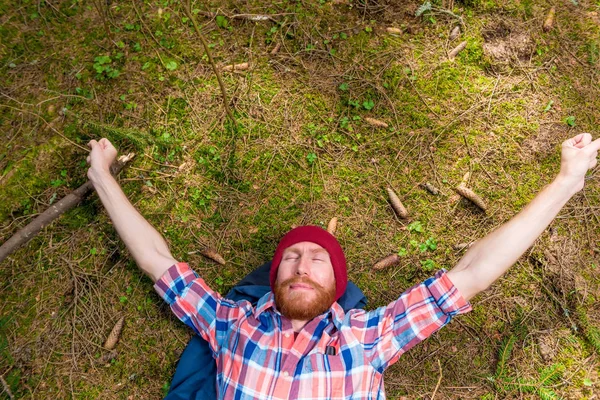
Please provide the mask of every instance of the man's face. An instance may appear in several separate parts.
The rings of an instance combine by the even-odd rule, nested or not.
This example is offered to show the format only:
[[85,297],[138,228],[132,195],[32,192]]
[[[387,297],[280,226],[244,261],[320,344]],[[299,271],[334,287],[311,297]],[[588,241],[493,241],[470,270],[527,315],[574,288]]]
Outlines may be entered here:
[[311,242],[301,242],[288,247],[284,252],[278,270],[274,293],[276,305],[281,313],[289,319],[308,321],[329,309],[335,300],[335,278],[331,261],[328,253],[323,247]]

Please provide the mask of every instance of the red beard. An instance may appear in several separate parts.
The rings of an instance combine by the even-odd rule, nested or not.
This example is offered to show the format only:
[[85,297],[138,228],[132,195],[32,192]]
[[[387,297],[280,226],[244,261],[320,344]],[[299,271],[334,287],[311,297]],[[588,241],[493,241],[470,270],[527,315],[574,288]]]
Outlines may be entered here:
[[[307,278],[299,277],[294,277],[280,283],[276,281],[274,293],[276,305],[281,314],[292,320],[296,320],[309,321],[328,310],[335,301],[335,296],[336,288],[333,286],[327,289],[319,285]],[[290,286],[297,283],[307,284],[315,290],[311,292],[297,291],[291,292]]]

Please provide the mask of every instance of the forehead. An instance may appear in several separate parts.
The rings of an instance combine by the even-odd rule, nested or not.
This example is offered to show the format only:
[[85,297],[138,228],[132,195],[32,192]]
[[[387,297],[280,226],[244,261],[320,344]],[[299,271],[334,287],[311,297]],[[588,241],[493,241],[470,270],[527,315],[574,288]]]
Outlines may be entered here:
[[284,254],[291,252],[306,252],[315,253],[322,252],[327,253],[327,250],[321,246],[315,243],[306,241],[304,242],[300,242],[292,245],[284,250]]

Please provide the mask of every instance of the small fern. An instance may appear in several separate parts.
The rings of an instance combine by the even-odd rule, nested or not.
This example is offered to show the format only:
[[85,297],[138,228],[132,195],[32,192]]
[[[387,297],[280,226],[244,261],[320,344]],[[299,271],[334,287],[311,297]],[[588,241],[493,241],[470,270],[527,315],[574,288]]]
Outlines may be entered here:
[[590,323],[586,312],[584,308],[578,306],[576,313],[580,329],[584,337],[587,341],[598,354],[600,354],[600,328],[595,326]]
[[539,383],[540,386],[551,386],[557,383],[560,379],[564,371],[564,365],[557,363],[558,364],[553,364],[543,369],[540,374]]
[[539,396],[541,400],[557,400],[561,398],[552,390],[548,388],[543,387],[539,387],[541,388],[538,388],[537,393]]
[[541,400],[556,400],[560,398],[550,387],[559,383],[565,369],[563,364],[557,363],[546,367],[541,370],[537,378],[530,379],[509,377],[506,365],[511,356],[515,344],[517,340],[517,335],[510,335],[504,339],[500,347],[498,355],[498,362],[495,376],[488,378],[493,383],[494,387],[499,393],[504,394],[511,392],[519,392],[524,393],[537,394]]
[[419,17],[425,13],[425,12],[433,10],[432,9],[432,5],[430,1],[427,1],[424,3],[416,10],[415,15],[417,17]]
[[513,334],[503,341],[499,351],[498,358],[498,362],[496,372],[496,378],[502,378],[505,374],[505,369],[506,363],[511,356],[512,350],[516,341],[516,338]]

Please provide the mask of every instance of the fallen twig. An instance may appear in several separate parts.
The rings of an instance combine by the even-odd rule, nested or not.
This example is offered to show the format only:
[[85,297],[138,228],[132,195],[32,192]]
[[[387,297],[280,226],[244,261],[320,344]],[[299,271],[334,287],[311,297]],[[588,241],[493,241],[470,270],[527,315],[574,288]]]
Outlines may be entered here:
[[[88,181],[56,203],[51,206],[27,225],[16,233],[0,247],[0,263],[7,257],[34,237],[44,228],[67,211],[74,207],[84,199],[93,189],[92,181]],[[111,171],[113,175],[117,175],[134,156],[133,152],[129,154],[121,157],[111,166]]]
[[443,377],[441,363],[439,359],[436,361],[438,362],[439,372],[439,377],[435,388],[431,396],[431,399],[429,400],[434,400],[434,398],[439,388]]
[[235,71],[241,71],[248,70],[249,66],[249,63],[247,62],[243,62],[245,63],[234,64],[230,64],[223,67],[222,66],[222,71],[230,71],[228,72]]
[[213,57],[207,42],[198,25],[195,17],[191,10],[190,0],[186,1],[182,0],[184,11],[187,16],[192,23],[195,30],[204,48],[206,54],[214,72],[217,78],[218,83],[223,97],[223,104],[227,115],[230,119],[234,126],[237,127],[237,121],[234,116],[229,106],[229,102],[224,84],[222,80],[221,75],[214,61]]
[[3,387],[3,391],[7,394],[10,399],[10,400],[14,400],[14,396],[11,391],[10,388],[7,383],[4,379],[2,375],[0,375],[0,382],[1,382]]

